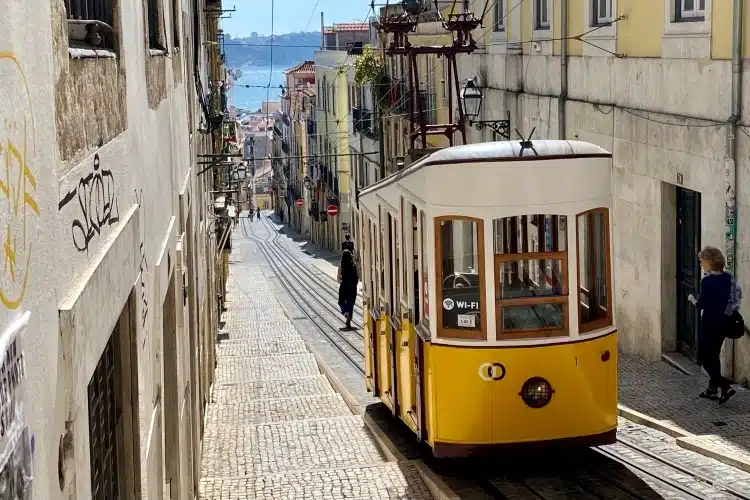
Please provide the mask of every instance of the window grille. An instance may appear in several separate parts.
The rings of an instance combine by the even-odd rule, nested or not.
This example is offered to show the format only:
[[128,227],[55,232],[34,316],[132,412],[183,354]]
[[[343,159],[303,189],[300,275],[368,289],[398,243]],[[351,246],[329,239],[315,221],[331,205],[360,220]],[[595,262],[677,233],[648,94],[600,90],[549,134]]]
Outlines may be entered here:
[[113,24],[112,15],[112,0],[66,0],[67,18],[75,20],[94,20],[103,22],[111,26]]
[[92,500],[116,500],[120,498],[119,483],[118,448],[117,429],[121,411],[118,404],[119,382],[117,375],[117,350],[114,339],[117,332],[110,337],[88,386],[88,396]]

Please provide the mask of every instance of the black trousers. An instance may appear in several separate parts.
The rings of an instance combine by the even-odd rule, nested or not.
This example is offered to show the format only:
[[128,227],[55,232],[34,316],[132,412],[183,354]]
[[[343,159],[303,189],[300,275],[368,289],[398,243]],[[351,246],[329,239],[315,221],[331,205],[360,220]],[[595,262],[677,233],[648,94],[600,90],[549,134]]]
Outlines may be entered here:
[[709,387],[726,389],[730,386],[729,382],[721,373],[720,353],[724,339],[724,337],[720,332],[712,331],[702,332],[699,340],[698,349],[699,363],[706,371],[710,378]]

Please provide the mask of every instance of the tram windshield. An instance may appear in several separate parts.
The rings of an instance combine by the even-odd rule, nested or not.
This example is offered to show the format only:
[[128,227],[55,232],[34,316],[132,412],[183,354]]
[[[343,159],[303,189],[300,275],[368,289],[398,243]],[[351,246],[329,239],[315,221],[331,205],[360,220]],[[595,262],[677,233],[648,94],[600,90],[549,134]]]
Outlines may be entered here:
[[495,219],[493,223],[496,287],[496,305],[498,325],[498,338],[567,335],[568,295],[567,278],[567,217],[563,215],[536,214]]
[[440,220],[440,241],[442,297],[442,328],[452,330],[468,330],[481,331],[481,297],[479,268],[480,264],[480,244],[478,223],[472,220],[454,219],[454,220]]

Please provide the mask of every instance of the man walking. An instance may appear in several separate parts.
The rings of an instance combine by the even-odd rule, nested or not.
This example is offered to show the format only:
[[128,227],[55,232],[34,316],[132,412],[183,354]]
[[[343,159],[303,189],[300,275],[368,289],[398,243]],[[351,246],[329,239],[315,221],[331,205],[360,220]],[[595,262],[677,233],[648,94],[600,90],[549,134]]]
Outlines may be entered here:
[[354,254],[354,243],[350,240],[350,236],[351,235],[347,234],[345,236],[345,240],[342,244],[342,252],[347,250]]

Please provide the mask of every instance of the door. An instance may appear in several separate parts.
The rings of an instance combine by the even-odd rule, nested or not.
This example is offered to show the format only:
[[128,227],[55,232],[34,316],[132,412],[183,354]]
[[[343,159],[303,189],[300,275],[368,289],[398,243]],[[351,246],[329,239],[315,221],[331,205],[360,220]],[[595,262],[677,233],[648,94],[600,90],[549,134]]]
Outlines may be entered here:
[[677,318],[677,338],[678,350],[692,359],[697,359],[697,339],[699,324],[697,310],[689,303],[687,298],[690,294],[697,295],[698,286],[701,276],[698,258],[701,225],[700,216],[700,193],[677,187]]

